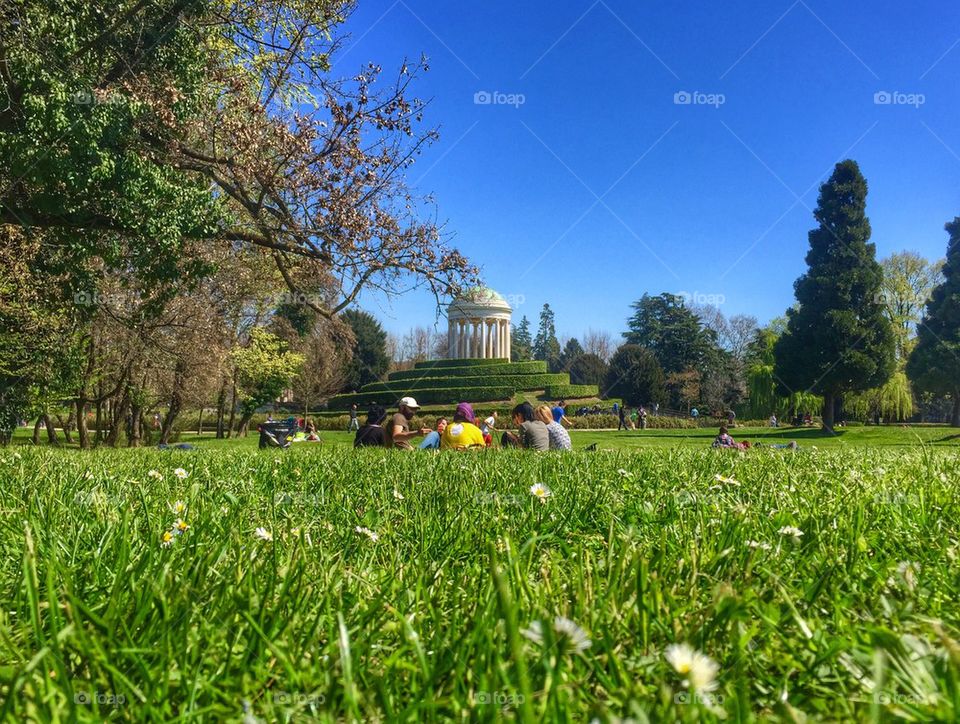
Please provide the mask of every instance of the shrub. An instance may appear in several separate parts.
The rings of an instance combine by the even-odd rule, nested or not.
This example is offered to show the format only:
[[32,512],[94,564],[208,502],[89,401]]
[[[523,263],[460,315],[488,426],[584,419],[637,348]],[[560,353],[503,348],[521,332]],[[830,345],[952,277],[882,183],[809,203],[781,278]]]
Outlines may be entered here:
[[419,362],[414,365],[415,369],[443,368],[456,367],[473,367],[503,364],[508,361],[504,359],[445,359],[443,360],[434,360]]
[[[510,399],[514,393],[514,389],[510,387],[478,385],[474,387],[454,388],[442,387],[421,389],[416,392],[417,400],[421,405],[455,403],[460,401],[481,402]],[[409,391],[387,391],[365,392],[333,396],[328,402],[328,408],[332,410],[346,410],[355,402],[361,408],[374,404],[381,404],[390,409],[394,409],[399,399],[406,395]]]
[[595,398],[599,396],[599,391],[596,385],[580,384],[557,384],[548,386],[545,390],[545,396],[550,399],[560,400],[562,399]]
[[[364,393],[387,393],[396,395],[398,398],[406,394],[411,394],[424,390],[443,388],[444,389],[461,389],[492,386],[510,388],[512,393],[517,390],[535,390],[544,389],[552,385],[567,385],[569,381],[568,375],[560,373],[528,375],[509,375],[446,377],[427,377],[411,380],[402,380],[394,382],[375,382],[364,386],[359,392]],[[587,395],[595,396],[597,392],[595,389]]]
[[388,376],[388,380],[393,381],[409,379],[419,379],[427,376],[435,378],[439,377],[448,378],[456,375],[471,376],[476,376],[482,371],[483,375],[547,374],[547,365],[542,360],[525,362],[507,363],[484,365],[481,371],[474,366],[417,367],[413,369],[393,372]]

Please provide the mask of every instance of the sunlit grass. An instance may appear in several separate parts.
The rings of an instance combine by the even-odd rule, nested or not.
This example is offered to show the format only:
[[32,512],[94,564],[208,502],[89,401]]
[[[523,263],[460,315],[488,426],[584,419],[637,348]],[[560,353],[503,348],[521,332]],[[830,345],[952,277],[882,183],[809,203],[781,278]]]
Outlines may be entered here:
[[[4,719],[226,719],[434,720],[509,717],[530,720],[771,718],[952,720],[960,704],[960,573],[958,539],[960,462],[954,452],[927,448],[772,451],[651,450],[563,455],[495,451],[476,454],[389,453],[330,446],[285,452],[240,450],[63,452],[22,448],[0,452],[0,700]],[[663,656],[668,645],[686,642],[718,663],[717,689],[697,694]],[[179,516],[189,527],[164,548],[163,535]],[[535,482],[552,491],[543,502],[530,493]]]

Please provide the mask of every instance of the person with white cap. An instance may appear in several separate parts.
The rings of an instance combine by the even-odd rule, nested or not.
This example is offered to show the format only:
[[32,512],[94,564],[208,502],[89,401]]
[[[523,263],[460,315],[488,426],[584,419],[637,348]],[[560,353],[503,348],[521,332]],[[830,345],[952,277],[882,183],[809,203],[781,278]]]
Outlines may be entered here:
[[401,398],[398,404],[398,412],[394,414],[386,428],[385,446],[389,448],[412,450],[410,440],[416,437],[427,435],[430,431],[429,427],[416,430],[410,430],[409,421],[413,418],[420,407],[414,398],[408,396]]

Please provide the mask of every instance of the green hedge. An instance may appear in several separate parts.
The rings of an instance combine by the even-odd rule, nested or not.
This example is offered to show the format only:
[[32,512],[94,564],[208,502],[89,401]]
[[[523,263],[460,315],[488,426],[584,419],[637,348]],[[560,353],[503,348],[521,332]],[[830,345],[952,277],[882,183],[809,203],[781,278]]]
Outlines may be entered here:
[[552,385],[569,385],[569,376],[565,373],[546,374],[445,377],[427,377],[411,380],[402,380],[394,382],[376,382],[365,385],[359,392],[364,393],[391,393],[400,396],[424,390],[440,388],[456,389],[495,386],[500,387],[507,387],[513,390],[535,390],[544,389]]
[[415,363],[415,369],[443,368],[454,367],[471,367],[500,364],[507,362],[505,359],[446,359],[442,360],[434,360]]
[[[417,367],[413,369],[394,372],[388,376],[389,381],[411,379],[418,379],[426,376],[447,378],[454,375],[471,376],[476,376],[479,371],[475,366],[468,366],[450,367],[442,367],[444,368]],[[546,374],[548,371],[546,362],[541,361],[508,363],[484,365],[482,369],[483,375],[519,374]]]
[[[449,387],[426,388],[417,390],[415,395],[419,404],[423,405],[453,403],[462,401],[475,402],[484,402],[510,399],[514,393],[513,387],[478,385],[474,387],[453,388]],[[346,410],[354,403],[361,407],[377,404],[381,404],[391,409],[395,408],[398,400],[412,391],[408,389],[401,391],[366,391],[358,393],[338,395],[329,399],[328,408],[332,410]]]
[[557,384],[546,387],[545,392],[546,397],[558,400],[565,399],[588,398],[595,398],[599,396],[599,388],[595,385]]

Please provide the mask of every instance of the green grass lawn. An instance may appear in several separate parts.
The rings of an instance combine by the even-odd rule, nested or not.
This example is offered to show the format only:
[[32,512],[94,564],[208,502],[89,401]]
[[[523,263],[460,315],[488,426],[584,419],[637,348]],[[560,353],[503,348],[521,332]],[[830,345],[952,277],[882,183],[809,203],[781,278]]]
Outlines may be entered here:
[[[768,444],[785,444],[796,440],[801,447],[833,448],[852,447],[914,447],[921,444],[937,447],[960,447],[960,429],[943,426],[856,426],[838,430],[835,434],[827,434],[816,428],[736,428],[731,431],[735,439]],[[679,448],[709,448],[718,431],[713,428],[694,429],[655,429],[627,431],[599,430],[572,430],[571,435],[575,447],[580,448],[596,443],[599,449]],[[245,437],[217,440],[211,433],[199,437],[194,433],[183,433],[178,440],[205,449],[257,449],[258,435],[254,432]],[[325,445],[351,446],[355,435],[343,431],[322,431],[321,436]],[[29,431],[21,428],[14,437],[17,445],[29,445]],[[314,449],[320,447],[302,442],[303,449]]]
[[[23,446],[0,451],[0,716],[5,721],[97,720],[268,721],[425,721],[518,719],[524,721],[813,721],[955,721],[960,711],[960,459],[953,448],[854,444],[842,450],[810,445],[795,453],[758,449],[744,455],[700,449],[703,437],[646,433],[582,433],[576,442],[661,441],[658,448],[558,455],[505,451],[494,454],[403,454],[333,445],[260,453],[241,439],[193,451],[99,450],[88,453]],[[184,531],[164,540],[179,517]],[[852,439],[873,432],[850,429]]]

